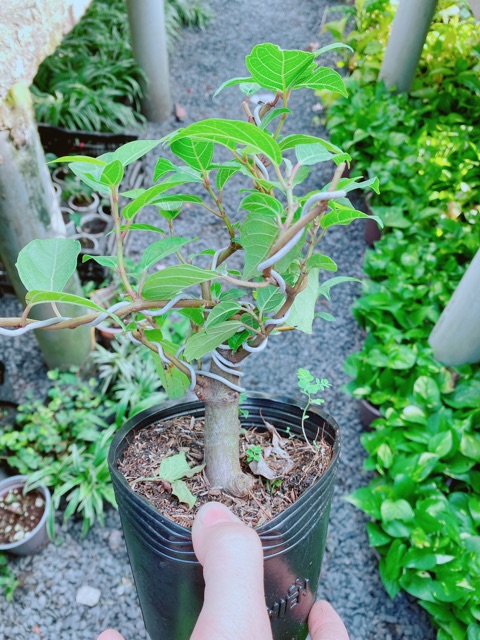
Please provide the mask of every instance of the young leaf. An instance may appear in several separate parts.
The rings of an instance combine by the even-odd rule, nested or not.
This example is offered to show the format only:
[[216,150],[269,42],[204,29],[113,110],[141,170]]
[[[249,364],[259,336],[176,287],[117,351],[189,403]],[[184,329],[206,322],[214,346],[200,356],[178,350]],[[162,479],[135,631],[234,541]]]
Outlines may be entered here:
[[240,230],[240,240],[245,252],[245,260],[243,277],[247,280],[257,273],[257,265],[263,261],[268,255],[279,233],[279,229],[274,216],[269,213],[266,212],[262,213],[249,213]]
[[[319,144],[329,151],[335,154],[342,154],[343,152],[340,148],[327,141],[317,137],[304,134],[291,134],[279,141],[280,147],[283,150],[294,148],[300,145],[306,145]],[[344,189],[343,186],[338,188]]]
[[143,297],[147,299],[167,300],[172,298],[181,291],[190,287],[218,277],[218,273],[214,271],[210,271],[191,265],[183,264],[165,268],[152,275],[147,277],[142,292]]
[[336,263],[329,257],[322,254],[316,253],[311,256],[307,261],[308,268],[316,268],[336,272],[338,267]]
[[180,138],[182,139],[173,140],[170,147],[172,152],[178,157],[183,160],[194,169],[200,171],[209,169],[213,158],[214,148],[214,144],[209,142],[205,142],[188,138]]
[[230,166],[226,166],[224,167],[220,167],[216,175],[216,185],[219,190],[223,189],[230,178],[237,173],[240,169],[240,167]]
[[179,186],[192,181],[187,175],[183,180],[175,175],[176,180],[169,181],[165,181],[144,191],[127,205],[126,205],[122,211],[122,215],[127,219],[131,219],[144,207],[157,200],[160,195],[166,191],[176,186]]
[[90,164],[100,166],[104,166],[108,163],[98,158],[94,158],[86,156],[78,155],[74,155],[70,156],[64,156],[54,159],[46,164],[51,164],[63,162],[71,163],[76,162],[86,164]]
[[347,49],[353,53],[355,51],[348,45],[340,42],[336,42],[325,46],[321,48],[314,52],[314,57],[317,57],[327,52],[335,49],[342,48]]
[[116,269],[118,265],[118,258],[115,256],[97,256],[85,254],[82,257],[82,262],[84,263],[91,259],[101,265],[111,269]]
[[298,163],[307,166],[314,165],[318,163],[331,160],[333,158],[333,154],[328,151],[322,144],[318,143],[303,145],[303,144],[295,146],[295,151]]
[[241,307],[239,303],[234,301],[223,301],[216,305],[209,314],[207,319],[205,323],[205,327],[210,327],[229,319],[233,315],[238,312]]
[[37,304],[49,302],[56,302],[67,303],[85,307],[98,311],[103,312],[106,310],[88,299],[75,295],[61,292],[39,291],[34,290],[27,293],[26,298],[27,303],[33,306]]
[[226,321],[213,326],[204,328],[197,333],[192,335],[187,341],[184,356],[187,361],[195,359],[199,359],[217,347],[243,327],[242,323],[238,321]]
[[278,311],[285,301],[285,295],[280,292],[278,287],[271,285],[260,289],[259,288],[257,295],[256,304],[257,302],[257,307],[262,314]]
[[297,295],[292,306],[288,319],[288,324],[307,334],[311,334],[313,322],[315,314],[315,305],[318,299],[319,287],[319,269],[312,269],[308,276],[308,283],[305,289]]
[[172,171],[176,171],[177,167],[169,160],[164,158],[159,158],[155,166],[153,180],[155,182],[168,173]]
[[245,60],[246,66],[255,81],[266,89],[281,92],[285,94],[288,89],[296,86],[297,81],[301,78],[307,69],[316,67],[313,53],[296,50],[282,50],[278,46],[268,43],[264,43],[255,46]]
[[217,119],[208,119],[194,124],[177,132],[174,138],[170,140],[170,143],[188,137],[200,140],[215,142],[234,150],[237,145],[246,146],[251,152],[265,155],[276,164],[280,165],[282,158],[281,151],[275,139],[268,133],[260,129],[253,124],[241,121]]
[[249,84],[251,82],[252,78],[247,78],[244,77],[240,78],[234,78],[226,81],[217,89],[213,95],[213,97],[215,97],[225,88],[236,85],[239,85],[243,83],[247,83]]
[[70,278],[76,270],[78,256],[81,249],[80,241],[62,238],[51,239],[33,240],[20,251],[16,265],[21,280],[27,290],[54,291],[58,292],[63,290]]
[[[150,231],[152,232],[159,233],[165,235],[165,231],[162,229],[152,225],[144,223],[132,223],[129,227],[129,231],[138,230]],[[123,230],[126,228],[126,225],[121,225],[120,229]]]
[[330,290],[332,287],[345,282],[361,282],[359,279],[351,277],[342,276],[338,276],[330,279],[326,281],[321,284],[318,291],[318,295],[323,295],[326,299],[330,300]]
[[284,208],[281,202],[272,196],[259,192],[253,192],[245,197],[241,202],[238,209],[244,209],[253,213],[270,213],[275,215],[280,218],[282,216]]
[[332,69],[325,67],[318,67],[315,72],[301,82],[297,83],[295,88],[310,88],[318,91],[327,89],[333,92],[338,93],[346,97],[348,94],[343,80],[339,73]]
[[121,182],[123,178],[124,173],[124,169],[122,164],[119,160],[115,160],[105,166],[103,170],[102,174],[100,178],[100,182],[109,186],[118,186]]
[[110,163],[116,160],[120,161],[123,167],[125,167],[134,162],[140,158],[160,144],[160,140],[137,140],[129,142],[115,150],[114,152],[109,152],[100,156],[98,159]]
[[284,114],[290,114],[292,110],[285,108],[276,108],[278,109],[273,109],[266,114],[261,121],[260,128],[265,129],[275,118],[280,116]]
[[166,238],[156,241],[147,247],[142,256],[139,267],[143,271],[147,270],[152,266],[161,260],[177,251],[186,244],[193,241],[193,240],[186,238]]

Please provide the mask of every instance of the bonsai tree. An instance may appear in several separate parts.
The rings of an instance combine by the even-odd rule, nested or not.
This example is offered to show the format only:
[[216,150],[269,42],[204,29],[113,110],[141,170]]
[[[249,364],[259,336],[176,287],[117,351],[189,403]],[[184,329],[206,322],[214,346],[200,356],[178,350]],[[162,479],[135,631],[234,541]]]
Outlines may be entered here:
[[[117,323],[134,342],[139,342],[156,355],[161,382],[171,397],[181,397],[189,387],[205,404],[205,472],[211,484],[239,497],[248,493],[252,480],[239,467],[239,404],[243,360],[266,348],[271,333],[296,329],[310,334],[315,317],[329,319],[327,314],[314,312],[319,295],[329,298],[331,287],[353,278],[338,275],[320,283],[321,271],[337,272],[336,261],[318,251],[322,238],[331,226],[348,224],[367,215],[352,207],[347,194],[355,188],[376,187],[376,180],[343,179],[342,172],[350,157],[332,144],[317,137],[301,134],[283,135],[283,127],[291,112],[289,107],[292,91],[326,89],[345,95],[344,83],[336,71],[317,65],[316,59],[335,44],[315,52],[284,50],[272,44],[256,45],[245,60],[250,76],[227,81],[216,91],[238,84],[244,96],[242,106],[247,120],[208,119],[177,130],[159,141],[135,141],[97,158],[78,156],[59,158],[88,186],[110,198],[116,242],[115,256],[83,256],[115,271],[122,299],[106,311],[89,299],[62,292],[75,269],[80,249],[79,242],[71,239],[35,240],[22,250],[17,263],[19,274],[28,292],[25,311],[20,318],[0,319],[1,335],[20,335],[35,328],[56,331],[97,325],[108,317]],[[213,215],[224,223],[224,235],[218,239],[218,245],[200,253],[186,253],[194,238],[175,236],[175,222],[186,202],[195,206],[199,215]],[[151,188],[120,192],[125,167],[160,144],[169,149],[180,163],[162,157],[156,162]],[[188,316],[192,330],[179,350],[161,330],[166,317],[175,312]],[[125,259],[124,244],[127,234],[154,231],[160,238],[147,247],[136,266]],[[317,164],[332,161],[337,167],[330,182],[307,194],[301,185]],[[85,307],[85,315],[76,318],[62,317],[56,308],[61,302]],[[233,196],[241,195],[240,220],[234,223],[230,181],[234,175],[241,184]],[[139,222],[139,215],[146,206],[155,206],[160,218],[159,227]],[[29,318],[30,309],[39,304],[52,306],[52,318],[39,322]],[[250,109],[250,97],[261,88],[271,91],[274,99]],[[205,370],[202,360],[209,356],[210,368]],[[161,270],[151,271],[161,263]]]

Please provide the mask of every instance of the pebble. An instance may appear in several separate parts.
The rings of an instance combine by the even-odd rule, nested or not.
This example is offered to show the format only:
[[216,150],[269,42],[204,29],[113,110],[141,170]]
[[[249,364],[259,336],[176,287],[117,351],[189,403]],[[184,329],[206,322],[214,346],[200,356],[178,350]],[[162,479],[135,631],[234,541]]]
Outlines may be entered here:
[[43,507],[44,503],[44,502],[43,498],[39,497],[37,497],[35,501],[35,507],[39,508]]
[[99,603],[101,595],[101,591],[97,588],[86,585],[82,585],[78,590],[76,596],[76,603],[82,605],[90,607],[94,607]]
[[113,529],[109,535],[108,542],[110,550],[114,553],[116,553],[122,548],[123,544],[123,535],[121,531],[117,529]]
[[25,532],[23,531],[18,531],[14,534],[13,539],[14,541],[18,541],[23,540],[25,536]]

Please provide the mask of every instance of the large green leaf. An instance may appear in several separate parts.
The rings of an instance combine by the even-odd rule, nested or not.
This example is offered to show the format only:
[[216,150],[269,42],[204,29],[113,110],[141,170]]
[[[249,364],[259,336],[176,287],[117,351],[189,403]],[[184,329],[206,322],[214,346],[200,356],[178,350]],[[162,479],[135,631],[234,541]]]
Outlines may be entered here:
[[381,512],[382,520],[387,522],[393,520],[410,521],[414,519],[415,515],[411,506],[405,499],[393,500],[387,500],[382,501]]
[[75,295],[62,292],[40,291],[34,290],[27,293],[26,298],[27,303],[33,306],[37,304],[49,302],[55,302],[68,303],[89,308],[96,311],[104,312],[106,310],[92,301],[92,300]]
[[269,213],[265,212],[263,213],[249,213],[245,221],[241,227],[240,240],[245,252],[245,256],[244,271],[243,275],[244,279],[248,279],[257,273],[257,267],[268,255],[279,233],[279,228],[276,222],[276,217]]
[[[156,363],[157,372],[163,387],[169,398],[172,399],[183,397],[190,384],[190,378],[176,367],[172,364],[168,365],[162,362],[162,361],[157,353],[152,353]],[[162,346],[164,353],[175,355],[178,349],[178,345],[164,339],[160,330],[146,330],[145,334],[148,340],[158,343]]]
[[282,50],[278,46],[268,43],[263,43],[255,46],[245,60],[247,68],[256,82],[266,89],[284,93],[291,88],[297,86],[297,81],[305,75],[306,70],[310,70],[309,76],[316,67],[314,53],[296,50]]
[[21,280],[27,290],[52,291],[61,292],[76,269],[77,259],[81,249],[81,245],[77,240],[61,238],[33,240],[20,251],[16,265]]
[[186,244],[193,241],[192,239],[178,237],[180,238],[167,238],[159,240],[149,245],[143,253],[139,266],[142,271],[147,270],[152,266],[169,255],[173,254]]
[[183,290],[206,281],[219,277],[215,271],[210,271],[191,265],[183,264],[165,268],[150,276],[145,281],[142,292],[143,297],[149,300],[167,300],[172,298]]
[[326,149],[322,144],[318,143],[302,145],[302,144],[296,146],[295,151],[298,163],[306,166],[310,166],[322,162],[331,160],[333,158],[333,154]]
[[190,478],[194,475],[202,471],[205,465],[198,465],[192,468],[189,465],[184,452],[183,451],[179,453],[163,459],[160,465],[159,472],[159,477],[171,483],[182,478]]
[[281,202],[272,196],[259,192],[253,192],[245,197],[241,202],[238,209],[244,209],[253,213],[270,213],[280,217],[282,216],[284,208]]
[[309,88],[315,90],[329,90],[347,97],[347,91],[343,80],[339,73],[327,67],[319,67],[312,75],[296,85],[298,87]]
[[200,171],[209,169],[213,158],[214,150],[214,144],[211,142],[207,142],[190,138],[183,138],[172,141],[171,145],[171,151],[178,157],[183,160],[194,169]]
[[233,315],[238,312],[241,307],[239,303],[235,301],[231,300],[226,300],[216,305],[209,314],[206,322],[204,327],[210,327],[225,321],[229,319]]
[[214,142],[225,146],[233,150],[237,145],[246,146],[250,152],[263,154],[273,161],[275,164],[280,165],[282,158],[281,151],[278,144],[270,134],[260,129],[253,124],[245,122],[233,120],[213,119],[209,119],[193,124],[177,132],[173,138],[170,138],[170,144],[180,139],[188,137],[200,140]]
[[280,292],[278,287],[271,285],[260,289],[257,292],[256,304],[257,302],[257,308],[263,313],[277,312],[283,304],[285,302],[286,296]]
[[124,168],[140,158],[160,144],[160,140],[139,140],[129,142],[115,150],[114,152],[109,152],[98,157],[98,159],[105,162],[110,163],[118,159],[122,164]]
[[383,223],[381,219],[376,216],[370,216],[362,212],[349,207],[345,207],[335,202],[330,201],[330,205],[333,210],[325,214],[320,221],[321,226],[325,229],[337,225],[348,225],[353,221],[357,219],[362,219],[370,218],[376,221],[382,229],[383,227]]
[[319,269],[312,269],[308,276],[308,282],[306,288],[297,295],[292,306],[288,319],[288,324],[307,334],[311,334],[313,322],[315,315],[315,306],[318,298],[319,284]]
[[238,321],[225,321],[210,327],[206,327],[197,333],[193,334],[187,341],[184,356],[187,361],[195,359],[199,359],[217,347],[243,327],[242,323]]

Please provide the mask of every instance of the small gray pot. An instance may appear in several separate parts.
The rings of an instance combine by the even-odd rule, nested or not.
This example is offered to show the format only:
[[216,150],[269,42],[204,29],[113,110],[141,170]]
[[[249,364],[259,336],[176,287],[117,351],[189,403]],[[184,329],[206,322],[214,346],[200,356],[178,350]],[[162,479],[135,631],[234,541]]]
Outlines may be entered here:
[[[49,543],[49,537],[47,531],[47,521],[51,507],[51,498],[49,490],[45,486],[40,486],[36,488],[43,496],[45,503],[44,513],[41,519],[35,528],[31,531],[21,540],[6,544],[0,544],[0,552],[9,552],[19,556],[32,555],[43,549]],[[14,489],[23,488],[28,479],[27,476],[17,475],[5,479],[0,482],[0,495],[4,495]]]

